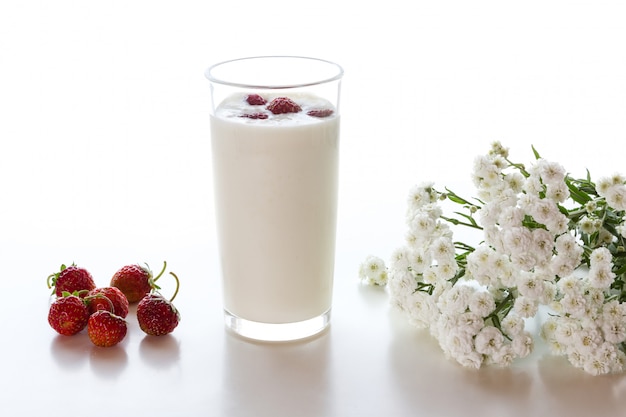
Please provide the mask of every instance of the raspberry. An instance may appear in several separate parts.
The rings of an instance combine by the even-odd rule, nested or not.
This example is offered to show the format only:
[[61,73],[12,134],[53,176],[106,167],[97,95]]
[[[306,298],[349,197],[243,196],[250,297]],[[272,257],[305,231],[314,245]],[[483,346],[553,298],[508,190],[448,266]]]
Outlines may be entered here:
[[277,97],[270,102],[267,107],[273,114],[292,113],[296,113],[302,110],[300,106],[292,100],[286,97]]
[[247,96],[246,101],[251,105],[264,105],[268,102],[264,98],[257,94],[251,94]]
[[323,118],[327,117],[333,114],[335,112],[331,109],[315,109],[307,112],[307,115],[314,117]]
[[238,116],[252,119],[267,119],[268,117],[268,115],[264,113],[248,113]]

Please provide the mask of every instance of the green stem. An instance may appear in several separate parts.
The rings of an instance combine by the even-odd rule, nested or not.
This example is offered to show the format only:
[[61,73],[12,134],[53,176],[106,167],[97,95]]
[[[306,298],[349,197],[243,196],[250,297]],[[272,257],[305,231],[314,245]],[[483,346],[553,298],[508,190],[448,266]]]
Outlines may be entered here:
[[173,276],[176,282],[176,288],[174,293],[170,299],[169,301],[172,302],[176,297],[178,293],[180,284],[179,277],[178,279],[177,275],[170,271],[169,273]]
[[165,260],[163,263],[163,267],[162,269],[156,277],[154,277],[152,281],[155,282],[162,276],[166,269],[167,264]]

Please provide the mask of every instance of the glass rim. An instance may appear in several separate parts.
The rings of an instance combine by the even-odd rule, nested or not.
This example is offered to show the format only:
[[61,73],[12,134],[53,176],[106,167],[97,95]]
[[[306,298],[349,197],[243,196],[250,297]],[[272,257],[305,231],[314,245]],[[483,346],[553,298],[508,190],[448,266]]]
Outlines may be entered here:
[[[210,81],[219,84],[239,88],[262,89],[289,89],[323,84],[339,80],[343,77],[344,71],[340,65],[332,61],[323,59],[304,56],[280,55],[267,55],[265,56],[251,56],[228,60],[219,62],[208,67],[205,72],[205,77]],[[271,85],[266,85],[233,81],[229,81],[218,77],[213,74],[213,70],[226,65],[239,62],[266,59],[276,59],[282,59],[307,60],[325,64],[336,69],[336,73],[329,77],[324,77],[310,82],[294,83],[290,83]]]

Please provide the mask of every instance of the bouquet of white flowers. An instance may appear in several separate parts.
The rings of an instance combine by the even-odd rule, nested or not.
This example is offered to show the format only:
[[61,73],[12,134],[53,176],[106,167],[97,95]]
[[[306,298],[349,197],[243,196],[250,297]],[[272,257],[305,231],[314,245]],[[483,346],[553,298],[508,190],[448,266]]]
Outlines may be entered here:
[[[533,147],[535,162],[529,167],[510,161],[507,149],[496,141],[487,155],[476,157],[472,177],[478,195],[468,200],[447,189],[438,192],[430,182],[419,185],[410,191],[406,219],[408,231],[405,243],[393,253],[387,265],[380,257],[370,256],[360,265],[359,276],[367,284],[386,286],[392,305],[401,310],[415,326],[428,329],[437,340],[445,355],[465,366],[478,368],[485,364],[510,365],[514,359],[527,356],[533,349],[535,338],[526,328],[527,319],[541,316],[541,334],[554,354],[565,355],[571,364],[593,375],[622,371],[626,363],[626,243],[626,178],[620,175],[599,179],[595,184],[588,173],[585,179],[572,179],[560,164],[544,160]],[[454,240],[453,230],[460,227],[472,229],[479,234],[478,244],[472,245]],[[461,208],[447,217],[442,207],[445,202]]]

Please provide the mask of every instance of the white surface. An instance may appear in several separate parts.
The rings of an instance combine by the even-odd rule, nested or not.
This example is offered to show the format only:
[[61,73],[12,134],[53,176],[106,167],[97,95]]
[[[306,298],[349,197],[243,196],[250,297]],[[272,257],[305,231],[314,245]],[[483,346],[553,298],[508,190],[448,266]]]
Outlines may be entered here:
[[[385,294],[356,284],[357,264],[370,253],[386,257],[402,238],[405,194],[410,186],[425,179],[466,188],[472,158],[496,138],[509,145],[516,160],[529,161],[533,143],[546,158],[559,160],[576,175],[625,172],[626,102],[626,7],[619,1],[470,1],[307,2],[109,1],[6,1],[0,4],[0,260],[2,266],[0,415],[67,415],[60,407],[73,407],[69,415],[79,415],[87,402],[97,409],[89,415],[106,415],[109,406],[123,415],[246,416],[451,416],[464,415],[551,416],[626,415],[626,380],[623,375],[593,378],[538,350],[531,357],[507,370],[468,371],[444,359],[432,338],[414,330],[389,311]],[[208,116],[208,84],[202,77],[207,66],[221,60],[261,54],[293,54],[315,56],[337,61],[344,66],[340,207],[334,312],[330,331],[307,343],[268,345],[245,342],[225,332],[222,323],[211,192]],[[45,277],[63,262],[76,262],[89,268],[101,286],[124,263],[146,261],[156,268],[164,258],[183,281],[176,303],[184,319],[170,338],[143,338],[131,312],[129,336],[119,347],[107,350],[92,348],[85,334],[72,338],[57,337],[46,322],[48,301]]]

